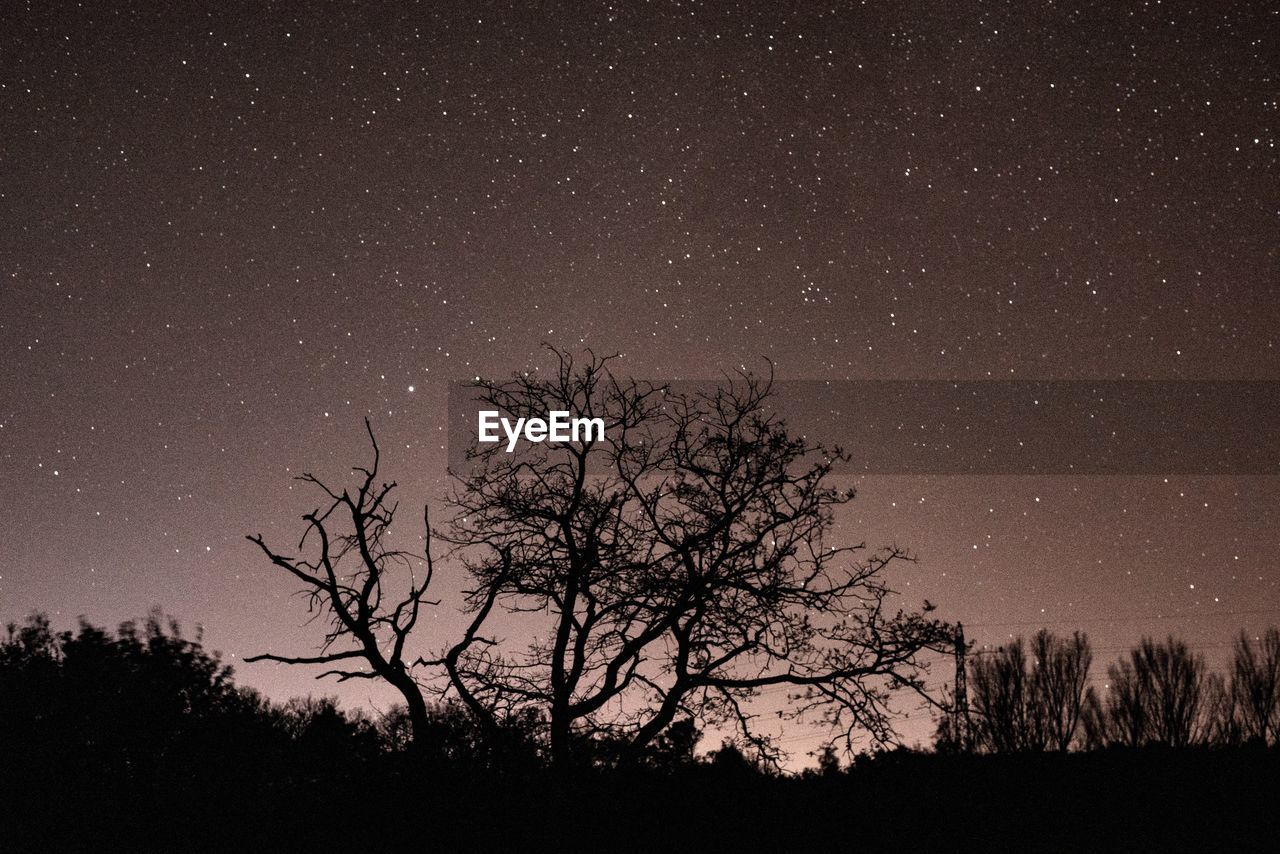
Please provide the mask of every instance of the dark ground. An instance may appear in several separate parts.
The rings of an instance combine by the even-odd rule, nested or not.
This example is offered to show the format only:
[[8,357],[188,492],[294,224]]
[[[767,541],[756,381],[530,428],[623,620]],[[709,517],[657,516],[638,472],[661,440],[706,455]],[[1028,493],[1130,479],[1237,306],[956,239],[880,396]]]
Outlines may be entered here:
[[418,850],[656,850],[665,848],[770,850],[1029,850],[1044,851],[1149,850],[1275,850],[1280,829],[1280,755],[1275,750],[1175,751],[1154,749],[1060,756],[964,757],[893,754],[833,776],[780,779],[709,766],[629,775],[599,774],[563,785],[544,773],[516,775],[410,772],[402,757],[285,780],[264,778],[244,768],[217,766],[198,772],[162,768],[149,778],[125,781],[100,778],[87,768],[41,779],[6,777],[1,811],[9,816],[0,846],[4,851],[146,850],[167,851],[384,849],[411,845]]

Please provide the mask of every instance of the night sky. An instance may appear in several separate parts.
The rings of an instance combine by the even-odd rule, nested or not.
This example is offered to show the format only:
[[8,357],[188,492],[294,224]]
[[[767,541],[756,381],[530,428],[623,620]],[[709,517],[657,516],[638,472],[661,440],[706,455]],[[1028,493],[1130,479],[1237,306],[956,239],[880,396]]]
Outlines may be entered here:
[[[0,619],[46,609],[59,625],[137,617],[155,603],[193,625],[232,662],[256,652],[308,653],[319,638],[287,578],[266,566],[245,533],[288,548],[316,500],[290,478],[306,469],[333,479],[364,458],[363,417],[370,417],[406,507],[437,499],[445,487],[446,382],[548,366],[544,345],[620,353],[618,371],[655,380],[708,377],[772,359],[779,379],[1280,379],[1280,184],[1277,167],[1280,15],[1271,3],[653,3],[531,7],[514,4],[5,4],[0,20]],[[892,579],[912,602],[927,598],[984,644],[1041,627],[1088,630],[1097,652],[1094,675],[1142,634],[1176,632],[1217,663],[1235,631],[1280,623],[1280,482],[1274,477],[916,477],[866,477],[838,524],[847,538],[909,546],[921,560]],[[301,669],[239,664],[238,679],[277,697],[326,690]],[[423,653],[450,638],[458,573],[445,568],[446,604],[421,636]],[[346,702],[384,707],[390,696],[365,684],[339,692]]]

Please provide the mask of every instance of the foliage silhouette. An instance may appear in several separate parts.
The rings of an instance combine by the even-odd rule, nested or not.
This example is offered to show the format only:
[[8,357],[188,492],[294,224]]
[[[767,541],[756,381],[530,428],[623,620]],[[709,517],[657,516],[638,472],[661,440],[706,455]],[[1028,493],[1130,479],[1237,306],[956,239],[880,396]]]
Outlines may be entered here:
[[571,780],[552,773],[536,747],[539,721],[495,744],[460,703],[429,706],[427,733],[439,750],[431,763],[407,743],[407,712],[401,707],[375,719],[343,711],[330,699],[304,699],[277,705],[234,683],[232,671],[158,612],[110,632],[84,621],[71,631],[56,631],[41,614],[10,628],[0,644],[0,809],[4,851],[306,849],[428,844],[441,851],[582,845],[615,850],[652,850],[656,847],[829,848],[856,826],[859,842],[871,847],[898,847],[907,832],[914,847],[1041,850],[1135,848],[1211,850],[1225,846],[1263,849],[1280,827],[1271,801],[1280,783],[1280,751],[1255,739],[1244,747],[1196,746],[952,756],[899,749],[859,755],[843,769],[828,750],[817,773],[782,775],[768,771],[747,745],[726,744],[702,757],[695,753],[699,732],[694,719],[682,718],[656,740],[645,761],[620,768],[600,765]]

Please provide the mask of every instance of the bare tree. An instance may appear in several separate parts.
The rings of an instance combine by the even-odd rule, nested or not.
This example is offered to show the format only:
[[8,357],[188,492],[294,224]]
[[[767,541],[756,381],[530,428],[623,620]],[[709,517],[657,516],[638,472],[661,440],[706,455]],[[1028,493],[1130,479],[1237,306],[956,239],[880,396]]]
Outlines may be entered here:
[[1207,676],[1203,657],[1190,652],[1185,643],[1170,636],[1161,644],[1147,637],[1125,658],[1108,668],[1109,688],[1105,700],[1096,700],[1090,716],[1095,718],[1092,738],[1110,744],[1121,744],[1133,747],[1154,743],[1181,747],[1207,740],[1215,730],[1214,715],[1222,705],[1219,698],[1223,692],[1222,683]]
[[1214,672],[1206,674],[1203,698],[1200,713],[1201,720],[1198,736],[1200,742],[1222,746],[1239,746],[1245,739],[1241,711],[1235,692],[1221,673]]
[[1263,744],[1280,744],[1280,629],[1271,626],[1262,636],[1250,639],[1243,630],[1235,640],[1231,682],[1231,693],[1238,716],[1242,739]]
[[1149,683],[1152,690],[1150,698],[1151,711],[1149,718],[1152,741],[1176,747],[1187,746],[1201,738],[1206,685],[1204,657],[1192,654],[1184,643],[1170,636],[1163,644],[1154,643],[1150,638],[1144,639],[1134,654],[1135,665],[1150,673]]
[[1031,741],[1027,717],[1027,688],[1025,644],[1019,638],[991,653],[975,655],[970,665],[969,683],[974,744],[981,749],[996,752],[1012,752],[1030,749]]
[[1067,750],[1076,736],[1085,703],[1087,679],[1092,657],[1086,634],[1076,632],[1069,638],[1060,638],[1045,630],[1041,630],[1032,637],[1029,656],[1021,637],[991,653],[975,655],[970,666],[969,683],[976,744],[981,749],[997,752]]
[[1042,629],[1032,638],[1031,651],[1034,667],[1030,681],[1031,710],[1029,714],[1037,741],[1054,750],[1067,751],[1075,737],[1081,717],[1092,654],[1086,633],[1075,631],[1070,638],[1059,638]]
[[[623,760],[634,759],[679,717],[736,729],[743,741],[769,760],[781,754],[754,722],[749,700],[767,688],[793,691],[792,716],[813,715],[849,740],[863,730],[879,741],[891,741],[890,690],[903,687],[922,693],[923,651],[948,643],[949,629],[920,613],[892,609],[883,570],[909,556],[894,547],[857,560],[864,547],[828,545],[834,510],[853,496],[828,484],[832,466],[842,455],[789,434],[782,420],[766,411],[771,383],[742,374],[712,392],[684,394],[614,377],[606,359],[592,357],[581,365],[558,352],[558,369],[548,377],[529,375],[473,386],[481,405],[519,418],[563,410],[606,422],[604,441],[535,445],[513,455],[496,446],[475,446],[469,458],[475,470],[459,476],[450,499],[456,515],[437,536],[455,546],[473,581],[467,600],[473,618],[459,641],[423,663],[441,668],[456,693],[478,717],[532,705],[546,718],[552,761],[569,764],[576,744],[596,736],[622,745]],[[497,637],[500,630],[534,638],[519,650]]]
[[[433,576],[429,519],[423,556],[391,548],[385,540],[397,507],[388,501],[396,483],[378,483],[380,452],[370,425],[365,421],[374,456],[370,466],[353,469],[359,476],[355,489],[330,487],[309,473],[297,478],[317,488],[327,503],[302,517],[307,525],[296,550],[308,550],[309,557],[291,557],[272,550],[260,535],[248,536],[274,564],[298,580],[307,599],[309,612],[327,624],[319,655],[289,656],[267,653],[246,658],[247,662],[264,661],[329,666],[317,678],[333,676],[342,681],[353,679],[382,679],[396,689],[404,699],[415,741],[419,745],[430,724],[423,688],[406,662],[405,646],[424,604],[430,604],[425,596]],[[425,575],[417,579],[414,569],[414,559],[425,561]],[[392,590],[398,585],[402,589],[398,596]]]
[[1138,658],[1136,649],[1129,660],[1123,659],[1108,667],[1109,692],[1103,705],[1103,738],[1108,743],[1118,743],[1131,747],[1137,747],[1148,740],[1151,729],[1150,720],[1153,688],[1151,684],[1151,671],[1138,665]]
[[1087,751],[1098,750],[1106,747],[1112,743],[1110,726],[1106,706],[1094,686],[1089,686],[1085,692],[1081,715],[1081,747]]

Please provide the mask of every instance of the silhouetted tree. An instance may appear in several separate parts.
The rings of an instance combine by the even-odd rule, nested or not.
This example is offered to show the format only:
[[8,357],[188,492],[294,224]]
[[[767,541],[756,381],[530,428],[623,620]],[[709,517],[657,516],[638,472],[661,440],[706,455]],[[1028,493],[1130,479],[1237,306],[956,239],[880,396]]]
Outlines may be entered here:
[[759,757],[752,757],[731,739],[724,739],[720,748],[709,753],[707,758],[710,765],[718,771],[729,776],[744,777],[760,774],[762,767],[762,763]]
[[826,777],[832,777],[838,775],[841,770],[840,759],[834,745],[829,744],[824,746],[817,752],[817,771],[818,775]]
[[[789,434],[782,420],[767,412],[771,384],[745,374],[708,393],[681,394],[613,376],[605,359],[591,358],[583,365],[558,352],[558,369],[546,378],[535,374],[473,384],[480,405],[515,418],[562,410],[606,422],[603,441],[534,444],[516,454],[494,444],[471,449],[472,472],[459,475],[450,499],[456,515],[438,536],[460,549],[473,582],[467,599],[473,617],[461,640],[425,663],[443,668],[459,698],[479,717],[531,705],[547,720],[549,750],[554,763],[566,765],[583,737],[622,740],[622,761],[639,761],[648,746],[681,715],[712,725],[729,724],[769,762],[778,757],[774,744],[755,731],[747,703],[763,687],[788,687],[795,690],[794,716],[813,714],[849,739],[861,730],[882,742],[892,738],[888,691],[905,686],[923,693],[921,652],[949,639],[945,626],[918,613],[892,609],[883,569],[907,555],[895,548],[853,561],[861,546],[832,546],[825,541],[835,510],[853,495],[829,485],[829,473],[842,454]],[[521,621],[535,639],[524,651],[497,644],[491,622],[502,612],[504,634]]]
[[1201,720],[1197,739],[1200,743],[1231,747],[1239,746],[1245,739],[1241,715],[1234,691],[1221,673],[1209,672],[1205,676],[1204,694],[1199,713]]
[[0,752],[12,764],[31,762],[66,773],[95,772],[119,774],[132,778],[166,767],[178,767],[213,756],[234,757],[242,747],[262,751],[273,723],[265,703],[255,693],[234,687],[229,667],[203,648],[199,632],[193,640],[184,637],[177,624],[154,610],[143,622],[124,622],[114,634],[81,619],[76,630],[54,633],[46,616],[33,614],[21,628],[11,625],[0,647]]
[[[428,707],[428,723],[419,740],[427,754],[458,766],[467,766],[473,769],[500,769],[508,771],[533,768],[539,763],[538,733],[543,727],[533,714],[505,719],[498,730],[490,729],[477,720],[464,705],[454,699],[431,703]],[[391,752],[406,752],[413,745],[414,737],[406,709],[398,704],[380,717],[377,726],[383,743]]]
[[696,760],[695,751],[701,736],[701,731],[693,718],[683,718],[672,722],[652,743],[647,752],[648,763],[659,768],[675,769],[692,765]]
[[1100,750],[1115,742],[1108,709],[1095,687],[1091,685],[1086,689],[1081,716],[1081,747],[1087,751]]
[[1207,738],[1213,729],[1211,714],[1217,703],[1214,693],[1216,686],[1206,676],[1203,657],[1190,652],[1185,643],[1170,636],[1162,644],[1146,637],[1129,655],[1108,668],[1108,689],[1105,699],[1094,694],[1090,702],[1090,741],[1094,743],[1120,744],[1132,747],[1155,743],[1181,748]]
[[1107,741],[1120,743],[1130,747],[1140,746],[1148,739],[1151,729],[1152,697],[1154,690],[1151,684],[1152,673],[1148,669],[1139,665],[1136,650],[1131,660],[1122,659],[1108,668],[1109,689],[1104,707],[1105,737]]
[[1169,637],[1164,644],[1157,644],[1149,638],[1143,640],[1135,657],[1135,665],[1151,675],[1145,681],[1151,688],[1151,712],[1148,716],[1152,741],[1176,747],[1187,746],[1200,738],[1202,721],[1201,714],[1205,697],[1205,668],[1202,656],[1192,654],[1182,641]]
[[381,736],[374,724],[361,711],[345,712],[339,708],[336,700],[329,697],[292,698],[281,708],[281,726],[293,741],[293,764],[309,771],[320,771],[337,763],[350,763],[372,760],[382,749]]
[[933,748],[936,753],[953,755],[967,752],[973,749],[972,738],[960,731],[959,722],[953,711],[955,707],[954,693],[949,687],[942,690],[941,713],[936,716],[936,723],[933,738]]
[[[1085,703],[1087,679],[1092,657],[1086,634],[1076,632],[1069,638],[1060,638],[1045,630],[1041,630],[1032,637],[1030,659],[1023,640],[1019,638],[989,654],[973,656],[969,676],[972,721],[976,745],[979,749],[1000,752],[1055,750],[1066,751],[1076,737]],[[950,738],[949,730],[941,729],[939,738]]]
[[1250,639],[1243,630],[1235,640],[1231,677],[1231,696],[1234,702],[1233,709],[1238,716],[1241,737],[1245,740],[1272,745],[1280,743],[1280,630],[1272,626],[1260,636]]
[[975,744],[980,748],[996,752],[1010,752],[1031,749],[1033,740],[1028,724],[1027,710],[1028,706],[1025,646],[1023,640],[1019,638],[989,654],[973,656],[969,677],[972,723]]
[[1033,667],[1030,679],[1031,721],[1037,742],[1050,749],[1066,751],[1075,739],[1082,711],[1092,657],[1087,635],[1078,631],[1069,638],[1059,638],[1042,629],[1032,638],[1031,651]]
[[[434,572],[429,521],[425,519],[426,543],[422,556],[391,548],[385,540],[397,507],[388,500],[396,484],[378,481],[380,450],[368,421],[366,427],[373,450],[372,465],[353,469],[359,476],[355,489],[331,487],[307,472],[298,479],[317,487],[327,504],[303,516],[306,526],[297,550],[305,550],[312,539],[309,558],[287,556],[270,549],[260,535],[249,537],[275,565],[299,580],[307,597],[309,611],[323,618],[328,625],[318,656],[287,656],[269,653],[246,657],[246,663],[267,660],[291,664],[316,664],[330,667],[317,677],[335,676],[340,681],[352,679],[381,679],[396,689],[404,700],[414,740],[429,727],[427,699],[405,658],[405,645],[418,620]],[[422,560],[426,572],[420,580],[414,571],[414,560]]]

